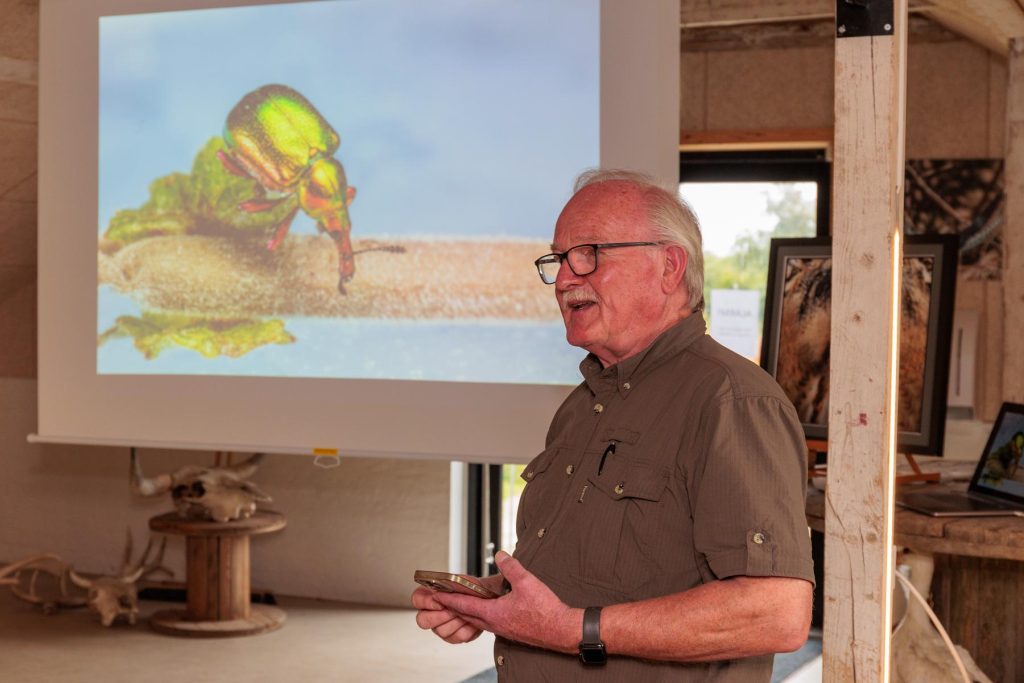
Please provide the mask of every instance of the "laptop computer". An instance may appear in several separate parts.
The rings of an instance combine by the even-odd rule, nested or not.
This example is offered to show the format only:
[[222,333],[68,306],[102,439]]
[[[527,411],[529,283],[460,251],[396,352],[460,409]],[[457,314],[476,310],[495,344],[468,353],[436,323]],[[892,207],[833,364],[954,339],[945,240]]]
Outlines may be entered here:
[[967,490],[930,492],[916,487],[897,490],[896,503],[902,507],[937,517],[1014,515],[1024,517],[1024,408],[1024,404],[1006,403],[1002,405]]

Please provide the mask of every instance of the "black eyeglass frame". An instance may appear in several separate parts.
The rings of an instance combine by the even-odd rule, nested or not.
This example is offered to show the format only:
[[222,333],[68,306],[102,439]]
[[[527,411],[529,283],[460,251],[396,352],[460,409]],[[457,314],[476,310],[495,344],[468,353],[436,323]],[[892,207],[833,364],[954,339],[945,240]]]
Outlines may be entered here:
[[[555,283],[555,279],[548,281],[545,277],[542,267],[542,261],[551,257],[557,257],[559,265],[564,262],[568,263],[570,270],[579,277],[583,277],[596,271],[598,266],[598,256],[599,250],[604,249],[637,246],[654,246],[663,245],[665,242],[655,241],[643,241],[641,242],[591,243],[575,245],[564,252],[552,252],[544,255],[535,260],[534,263],[542,280],[546,284],[551,285]],[[582,274],[576,270],[568,258],[568,254],[572,251],[583,247],[591,247],[594,251],[594,268]]]

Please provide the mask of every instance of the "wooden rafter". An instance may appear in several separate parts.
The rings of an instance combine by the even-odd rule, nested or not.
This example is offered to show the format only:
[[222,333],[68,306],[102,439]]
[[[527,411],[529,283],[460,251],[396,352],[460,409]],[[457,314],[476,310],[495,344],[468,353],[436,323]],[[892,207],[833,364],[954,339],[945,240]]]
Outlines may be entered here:
[[799,129],[783,129],[733,130],[704,131],[694,132],[682,131],[680,135],[680,151],[770,150],[775,149],[827,149],[831,147],[833,138],[833,130],[829,128]]
[[[953,32],[975,42],[1000,55],[1007,56],[1009,39],[1024,35],[1024,3],[1020,0],[909,0],[909,12],[925,16]],[[681,26],[684,32],[702,29],[769,24],[804,23],[829,20],[835,16],[835,0],[680,0]]]
[[929,0],[919,3],[919,11],[943,26],[970,39],[1003,56],[1008,56],[1009,39],[1024,35],[1024,10],[1016,0]]
[[[681,52],[706,52],[727,50],[808,48],[813,47],[831,47],[835,40],[835,20],[831,15],[822,19],[805,19],[782,22],[761,22],[748,24],[714,25],[695,28],[687,27],[681,29]],[[908,28],[908,39],[910,43],[926,43],[945,42],[962,39],[962,35],[952,32],[932,19],[919,13],[910,17]]]

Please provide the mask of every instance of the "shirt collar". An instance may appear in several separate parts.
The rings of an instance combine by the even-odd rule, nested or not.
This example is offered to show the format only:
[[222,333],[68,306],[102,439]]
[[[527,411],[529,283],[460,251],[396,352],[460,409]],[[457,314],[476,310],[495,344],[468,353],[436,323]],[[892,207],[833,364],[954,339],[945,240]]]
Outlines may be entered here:
[[646,348],[612,366],[604,368],[597,357],[592,353],[587,355],[580,364],[580,370],[588,387],[595,394],[615,388],[623,396],[640,381],[665,360],[677,355],[706,334],[706,326],[701,312],[694,312],[662,333]]

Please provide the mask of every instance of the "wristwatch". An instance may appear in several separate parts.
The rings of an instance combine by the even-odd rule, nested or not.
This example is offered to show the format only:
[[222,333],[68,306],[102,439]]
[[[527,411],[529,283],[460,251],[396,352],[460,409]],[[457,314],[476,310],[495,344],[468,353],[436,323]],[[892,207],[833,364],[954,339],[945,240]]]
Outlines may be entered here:
[[589,666],[598,666],[606,664],[607,660],[604,643],[600,640],[600,617],[601,607],[589,607],[585,609],[582,628],[582,639],[579,645],[579,656],[582,663]]

